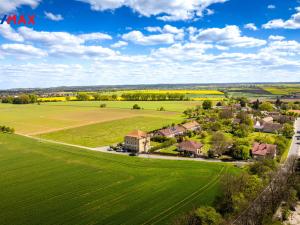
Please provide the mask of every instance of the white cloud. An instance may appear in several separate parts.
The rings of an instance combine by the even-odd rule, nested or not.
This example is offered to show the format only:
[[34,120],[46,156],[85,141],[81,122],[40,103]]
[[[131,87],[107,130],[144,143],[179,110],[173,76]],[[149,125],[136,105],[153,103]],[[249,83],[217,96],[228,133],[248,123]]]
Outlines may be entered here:
[[20,27],[18,30],[20,35],[26,40],[28,41],[37,42],[44,44],[51,45],[59,44],[66,45],[77,45],[85,42],[84,41],[84,40],[76,36],[66,32],[54,32],[40,31],[36,31],[31,28],[25,27]]
[[28,5],[33,8],[34,8],[38,5],[41,0],[1,0],[0,5],[0,14],[7,13],[14,11],[18,8],[22,6],[23,5]]
[[115,56],[117,53],[114,51],[108,48],[105,48],[101,46],[89,46],[81,45],[75,46],[55,45],[53,46],[51,46],[50,53],[56,55],[61,55],[65,56],[66,55],[73,57],[81,56],[84,57],[98,57]]
[[285,21],[286,20],[280,19],[275,19],[270,21],[262,26],[265,29],[276,29],[280,28],[285,29],[300,29],[300,7],[296,7],[298,8],[295,8],[297,12],[291,16],[291,18]]
[[263,53],[274,56],[281,56],[287,59],[288,56],[291,56],[300,55],[300,43],[296,41],[291,41],[277,40],[279,41],[274,41],[270,42],[268,46],[260,50],[261,53]]
[[132,42],[139,45],[155,45],[166,44],[170,44],[174,43],[174,35],[169,33],[158,34],[154,35],[145,36],[144,34],[139,31],[132,31],[128,33],[121,36],[124,40]]
[[209,49],[213,48],[213,45],[209,44],[199,43],[188,43],[184,44],[178,43],[166,48],[161,48],[152,51],[151,56],[157,57],[161,60],[171,61],[169,60],[183,61],[181,62],[192,60],[201,60],[206,59],[208,58],[204,54],[207,49]]
[[92,40],[110,40],[113,38],[112,37],[106,34],[100,33],[90,33],[78,35],[74,35],[66,32],[54,32],[40,31],[36,31],[31,28],[25,27],[20,27],[18,30],[20,35],[27,41],[36,42],[47,45],[79,45]]
[[162,31],[161,27],[145,27],[145,30],[149,32],[162,32]]
[[0,35],[6,39],[10,40],[11,41],[22,42],[24,41],[23,37],[14,30],[9,24],[5,23],[1,25],[0,31]]
[[1,48],[5,54],[13,55],[19,57],[29,56],[38,57],[43,57],[47,56],[47,53],[44,51],[31,45],[17,44],[3,44],[2,43]]
[[166,24],[163,28],[159,27],[145,27],[144,29],[151,33],[159,33],[170,34],[174,35],[174,40],[183,40],[185,35],[184,31],[185,30],[181,28],[180,30],[179,28]]
[[[203,16],[203,13],[210,5],[218,3],[223,3],[228,0],[181,0],[163,1],[131,0],[77,0],[79,1],[87,3],[91,5],[92,10],[100,11],[107,10],[113,10],[119,8],[123,6],[129,7],[140,14],[147,17],[154,16],[159,16],[156,18],[166,21],[187,20]],[[208,14],[213,11],[208,11],[207,10]]]
[[245,24],[244,27],[246,29],[253,30],[254,31],[258,30],[258,29],[254,23],[247,23],[249,24]]
[[91,33],[79,35],[78,37],[84,40],[85,41],[92,41],[101,40],[99,41],[104,40],[110,40],[113,38],[110,35],[102,33],[97,32],[95,33]]
[[58,14],[54,14],[50,12],[46,12],[46,10],[44,13],[46,18],[54,21],[60,21],[64,19],[62,15]]
[[268,39],[272,41],[281,41],[285,39],[285,37],[283,36],[274,35],[270,35]]
[[241,33],[240,28],[234,25],[229,25],[223,28],[210,28],[203,30],[199,30],[197,31],[193,30],[191,37],[190,35],[190,40],[193,41],[198,41],[203,42],[214,43],[218,45],[230,47],[239,47],[244,48],[257,47],[262,46],[266,44],[266,40],[258,39],[254,38],[245,36],[241,36]]
[[128,45],[128,43],[124,41],[119,41],[111,45],[112,48],[120,48]]
[[213,15],[215,13],[214,10],[208,9],[205,10],[206,13],[204,14],[209,15]]
[[277,7],[274,5],[268,5],[268,7],[266,8],[271,9],[275,9]]
[[164,26],[162,31],[166,33],[170,33],[175,34],[182,33],[184,32],[183,29],[179,29],[176,27],[170,25],[166,25]]

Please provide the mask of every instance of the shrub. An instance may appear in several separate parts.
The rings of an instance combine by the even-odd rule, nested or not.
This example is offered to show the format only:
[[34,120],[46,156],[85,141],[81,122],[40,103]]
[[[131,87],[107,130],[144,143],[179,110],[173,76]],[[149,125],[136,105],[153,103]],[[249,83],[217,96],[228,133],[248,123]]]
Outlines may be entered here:
[[104,103],[105,104],[100,104],[100,108],[106,108],[107,105]]
[[4,126],[0,126],[0,131],[4,133],[15,133],[15,132],[14,128],[12,128]]
[[138,104],[134,104],[132,108],[132,109],[136,110],[140,110],[141,108]]
[[202,105],[203,109],[207,110],[212,108],[212,101],[209,100],[205,100]]

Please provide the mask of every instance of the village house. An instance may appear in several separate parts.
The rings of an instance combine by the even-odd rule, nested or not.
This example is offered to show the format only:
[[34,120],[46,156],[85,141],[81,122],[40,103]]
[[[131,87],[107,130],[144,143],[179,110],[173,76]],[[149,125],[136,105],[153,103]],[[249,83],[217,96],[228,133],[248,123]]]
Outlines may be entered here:
[[255,131],[269,133],[279,133],[280,131],[283,127],[283,125],[279,123],[274,123],[273,117],[272,117],[268,116],[270,117],[265,117],[262,119],[258,119],[254,120],[254,127]]
[[263,159],[267,158],[274,159],[276,157],[277,153],[277,146],[275,145],[261,143],[255,142],[251,151],[254,159]]
[[136,130],[131,132],[125,136],[124,144],[124,148],[127,150],[140,153],[141,152],[148,152],[150,148],[150,136],[145,132],[138,130]]
[[269,116],[268,117],[264,117],[262,120],[263,123],[272,123],[273,121],[273,117]]
[[196,121],[190,121],[192,122],[188,122],[180,125],[178,126],[182,126],[186,131],[190,131],[188,130],[192,131],[199,130],[201,128],[200,124]]
[[283,115],[275,115],[277,116],[272,116],[274,121],[281,123],[281,124],[286,123],[294,123],[296,119],[297,118],[293,116]]
[[188,131],[195,131],[200,129],[201,128],[200,124],[196,121],[192,121],[190,122],[189,122],[182,124],[170,127],[163,129],[159,130],[154,134],[158,135],[171,138],[177,136],[182,135]]
[[185,132],[186,130],[181,126],[177,125],[175,126],[170,127],[163,129],[162,129],[156,132],[156,135],[162,136],[170,138],[180,135],[183,135]]
[[179,144],[178,145],[178,152],[179,152],[187,156],[195,157],[199,157],[201,154],[201,150],[203,146],[203,144],[193,141],[184,141]]
[[266,123],[263,125],[262,132],[269,133],[278,133],[282,130],[283,126],[282,124],[278,123]]

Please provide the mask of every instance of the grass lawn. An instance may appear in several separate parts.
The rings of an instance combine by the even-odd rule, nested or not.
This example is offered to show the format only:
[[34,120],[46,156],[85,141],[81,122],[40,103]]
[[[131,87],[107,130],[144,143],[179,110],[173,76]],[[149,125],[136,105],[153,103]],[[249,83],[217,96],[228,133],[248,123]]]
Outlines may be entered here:
[[268,133],[254,132],[252,133],[247,137],[250,142],[254,142],[256,138],[263,138],[263,140],[268,140],[268,143],[275,143],[276,137],[276,135],[274,134]]
[[170,146],[159,150],[157,150],[161,153],[166,153],[171,154],[178,155],[178,151],[175,150],[177,150],[177,146],[175,145]]
[[125,135],[133,130],[138,129],[145,131],[149,131],[160,128],[164,126],[172,124],[174,122],[179,122],[182,120],[173,118],[153,117],[137,117],[111,121],[89,125],[71,129],[63,130],[55,132],[38,135],[38,137],[80,145],[86,146],[93,147],[105,146],[117,143],[123,141]]
[[235,168],[224,164],[183,161],[159,160],[144,159],[89,151],[60,145],[45,143],[15,135],[0,134],[0,200],[0,224],[5,225],[9,224],[20,225],[28,224],[33,225],[87,225],[102,224],[109,225],[126,224],[130,225],[147,224],[172,224],[172,219],[181,213],[189,211],[195,206],[211,204],[219,189],[218,180],[226,171],[233,172],[239,171]]
[[[24,105],[0,104],[0,125],[6,125],[15,128],[17,133],[33,135],[35,134],[51,132],[59,130],[77,127],[90,124],[110,121],[144,116],[149,117],[156,117],[170,119],[178,119],[181,117],[181,113],[175,112],[160,112],[152,110],[135,110],[111,108],[107,108],[103,109],[99,107],[99,103],[93,105],[88,102],[79,102],[79,104],[72,102],[63,102],[54,104],[48,103]],[[183,112],[186,107],[182,107]]]

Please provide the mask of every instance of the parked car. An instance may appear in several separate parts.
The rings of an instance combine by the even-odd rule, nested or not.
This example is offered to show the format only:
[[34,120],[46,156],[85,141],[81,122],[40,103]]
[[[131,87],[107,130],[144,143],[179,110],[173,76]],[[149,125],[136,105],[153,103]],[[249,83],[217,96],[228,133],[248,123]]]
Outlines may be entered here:
[[138,153],[134,152],[132,152],[128,155],[131,156],[138,156]]

